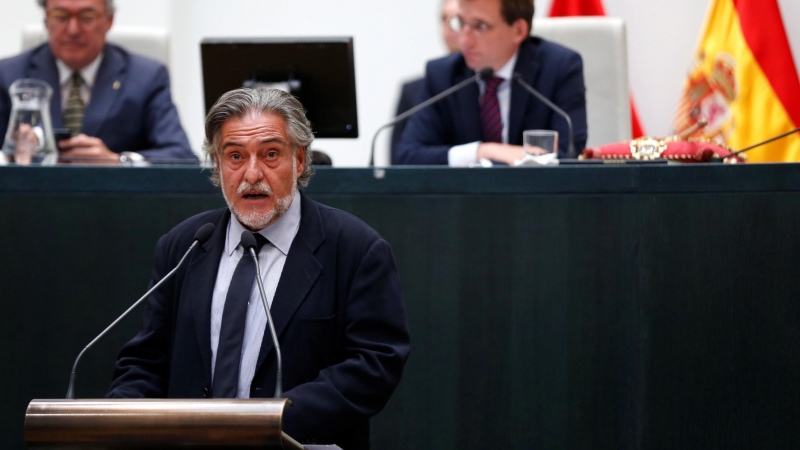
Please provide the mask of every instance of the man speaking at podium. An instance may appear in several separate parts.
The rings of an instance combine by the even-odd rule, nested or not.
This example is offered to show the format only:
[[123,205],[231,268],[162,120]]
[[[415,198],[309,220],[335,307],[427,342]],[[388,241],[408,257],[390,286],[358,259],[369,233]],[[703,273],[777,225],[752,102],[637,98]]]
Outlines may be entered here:
[[298,191],[313,175],[309,147],[314,137],[301,105],[294,97],[279,90],[240,89],[224,94],[207,114],[205,151],[217,164],[211,181],[220,186],[228,207],[201,213],[184,221],[160,239],[156,246],[152,276],[154,283],[172,269],[192,242],[194,233],[207,222],[215,225],[210,239],[194,249],[177,273],[148,299],[141,331],[121,350],[108,396],[115,398],[239,398],[272,397],[276,383],[276,357],[255,275],[255,264],[239,243],[244,230],[255,232],[263,284],[283,357],[283,395],[295,404],[285,409],[282,430],[302,443],[335,444],[347,450],[369,448],[369,418],[383,409],[401,377],[410,346],[399,278],[390,247],[380,235],[353,215],[316,203]]
[[515,73],[568,114],[573,124],[575,149],[579,152],[584,148],[587,136],[585,91],[582,60],[578,53],[556,44],[530,35],[534,10],[533,0],[459,0],[458,14],[450,23],[458,32],[461,51],[428,63],[423,91],[418,99],[419,103],[475,75],[476,70],[492,68],[495,75],[487,80],[480,80],[410,117],[395,154],[399,164],[448,164],[452,166],[467,166],[485,159],[510,165],[523,157],[522,134],[524,130],[539,129],[557,130],[559,134],[559,157],[567,157],[568,127],[564,119],[535,98],[513,79]]

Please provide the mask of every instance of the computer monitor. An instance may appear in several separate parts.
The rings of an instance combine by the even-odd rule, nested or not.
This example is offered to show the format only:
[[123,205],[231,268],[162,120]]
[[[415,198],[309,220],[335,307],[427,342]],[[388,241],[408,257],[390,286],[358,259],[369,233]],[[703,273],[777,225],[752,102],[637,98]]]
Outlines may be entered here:
[[244,87],[269,87],[281,89],[291,93],[303,104],[317,138],[358,138],[358,132],[353,43],[352,37],[337,38],[292,38],[204,39],[201,43],[201,53],[206,113],[223,93],[234,89]]

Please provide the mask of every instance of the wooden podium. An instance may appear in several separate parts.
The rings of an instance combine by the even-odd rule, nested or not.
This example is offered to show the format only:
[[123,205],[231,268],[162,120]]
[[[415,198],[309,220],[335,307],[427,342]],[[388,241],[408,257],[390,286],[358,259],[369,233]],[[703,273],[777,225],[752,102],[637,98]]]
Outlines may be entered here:
[[196,448],[242,449],[249,448],[303,450],[303,446],[282,432],[282,415],[288,399],[218,399],[196,400],[174,399],[92,399],[86,400],[32,400],[28,406],[25,419],[25,441],[29,449],[151,449]]

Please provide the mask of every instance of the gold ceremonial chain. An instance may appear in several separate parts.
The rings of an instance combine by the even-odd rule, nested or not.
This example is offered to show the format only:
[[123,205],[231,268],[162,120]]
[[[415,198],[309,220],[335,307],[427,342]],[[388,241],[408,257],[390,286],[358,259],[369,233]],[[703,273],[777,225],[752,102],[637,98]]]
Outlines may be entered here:
[[662,139],[650,137],[642,137],[631,141],[630,142],[630,150],[633,158],[639,160],[653,160],[661,158],[663,153],[667,150],[667,139]]

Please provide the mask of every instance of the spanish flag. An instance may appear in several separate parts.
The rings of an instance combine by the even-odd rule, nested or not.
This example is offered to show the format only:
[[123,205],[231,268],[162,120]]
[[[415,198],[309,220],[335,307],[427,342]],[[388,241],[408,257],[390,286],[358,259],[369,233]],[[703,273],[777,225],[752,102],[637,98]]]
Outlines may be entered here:
[[[692,135],[714,139],[736,150],[749,146],[800,126],[800,84],[781,16],[777,0],[711,0],[700,42],[676,112],[675,127],[677,132],[688,129],[702,120],[707,121],[707,125]],[[748,160],[755,162],[800,161],[800,134],[793,135],[747,152]]]

